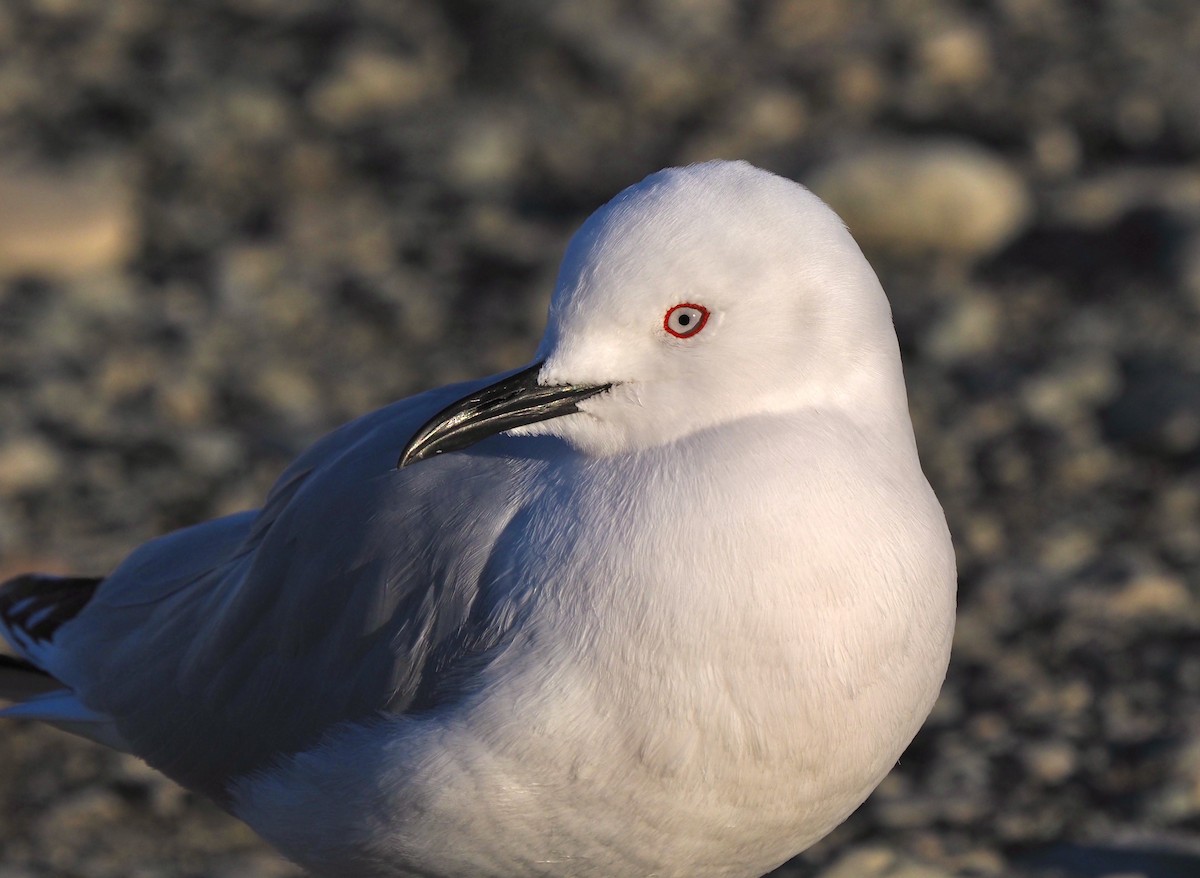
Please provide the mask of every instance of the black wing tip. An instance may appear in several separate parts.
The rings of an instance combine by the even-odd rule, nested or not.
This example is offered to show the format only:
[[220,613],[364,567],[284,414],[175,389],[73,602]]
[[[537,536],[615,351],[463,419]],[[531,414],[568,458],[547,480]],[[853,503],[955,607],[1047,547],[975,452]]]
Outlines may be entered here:
[[61,690],[64,686],[55,677],[27,660],[5,654],[0,654],[0,700],[20,702],[53,691]]
[[49,673],[25,659],[15,656],[4,654],[0,654],[0,671],[10,671],[33,674],[48,678],[52,677]]
[[91,599],[103,578],[95,577],[63,577],[33,573],[16,577],[0,584],[0,624],[35,641],[49,641],[61,626],[75,617]]

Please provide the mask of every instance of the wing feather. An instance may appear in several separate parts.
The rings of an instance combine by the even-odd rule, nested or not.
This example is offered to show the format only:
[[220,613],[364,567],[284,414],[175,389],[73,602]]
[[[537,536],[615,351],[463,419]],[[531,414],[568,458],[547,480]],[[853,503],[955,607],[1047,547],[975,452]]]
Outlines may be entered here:
[[[282,475],[260,511],[241,514],[162,537],[135,551],[108,579],[56,642],[64,657],[61,676],[87,708],[110,718],[130,749],[177,780],[220,799],[228,781],[312,746],[335,724],[369,719],[384,710],[433,709],[470,685],[470,674],[455,666],[455,655],[476,668],[487,647],[501,644],[504,634],[478,606],[483,571],[497,539],[516,512],[514,483],[529,476],[537,460],[489,451],[487,445],[396,470],[397,451],[431,414],[473,387],[465,386],[418,396],[351,423],[317,443]],[[506,440],[508,447],[537,440]]]

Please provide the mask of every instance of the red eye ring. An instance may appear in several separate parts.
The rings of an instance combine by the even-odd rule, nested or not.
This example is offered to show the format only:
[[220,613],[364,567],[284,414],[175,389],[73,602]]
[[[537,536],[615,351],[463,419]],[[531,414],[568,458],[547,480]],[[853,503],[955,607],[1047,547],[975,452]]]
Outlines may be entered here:
[[665,331],[676,338],[685,339],[693,337],[703,329],[709,318],[709,311],[704,306],[694,303],[680,303],[669,309],[664,316],[663,327]]

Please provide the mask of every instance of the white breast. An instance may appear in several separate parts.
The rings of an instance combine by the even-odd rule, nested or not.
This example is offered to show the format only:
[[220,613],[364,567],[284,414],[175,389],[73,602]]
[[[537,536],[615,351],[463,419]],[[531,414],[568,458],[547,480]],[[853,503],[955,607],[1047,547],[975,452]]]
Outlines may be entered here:
[[[677,445],[669,473],[652,458],[594,461],[568,474],[539,501],[509,575],[519,578],[535,565],[522,563],[523,551],[554,579],[579,584],[568,590],[529,580],[495,582],[522,617],[522,634],[481,682],[483,693],[441,716],[387,719],[369,728],[349,728],[272,775],[242,783],[236,812],[273,843],[318,873],[342,876],[759,876],[803,849],[841,822],[885,775],[928,713],[945,673],[954,609],[954,562],[941,512],[913,459],[910,472],[871,473],[872,438],[850,429],[839,442],[804,443],[795,432],[829,426],[790,422],[770,427],[720,455],[724,472],[704,471],[714,459],[711,435]],[[763,499],[730,514],[730,483]],[[614,465],[642,467],[640,477],[605,471]],[[778,430],[786,431],[796,455],[781,454]],[[623,552],[597,552],[599,546],[624,546]],[[660,526],[638,526],[648,516]]]

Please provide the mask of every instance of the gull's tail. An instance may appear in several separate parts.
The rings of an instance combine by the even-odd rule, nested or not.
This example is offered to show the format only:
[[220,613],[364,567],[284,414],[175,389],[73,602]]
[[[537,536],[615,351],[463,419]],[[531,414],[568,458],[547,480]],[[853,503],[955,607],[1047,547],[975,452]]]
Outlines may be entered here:
[[17,702],[0,711],[0,717],[40,720],[118,749],[126,749],[110,718],[85,706],[66,683],[55,677],[55,668],[62,657],[55,643],[55,637],[61,627],[73,619],[88,603],[102,580],[98,578],[62,577],[40,574],[27,574],[0,584],[0,633],[16,652],[18,656],[0,655],[0,701]]
[[[102,580],[98,578],[62,577],[43,574],[25,574],[0,584],[0,633],[30,668],[7,668],[12,673],[51,673],[54,666],[55,636],[62,626],[74,618],[90,600]],[[0,697],[8,697],[4,690],[0,690]]]

